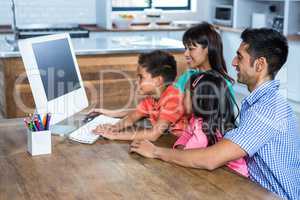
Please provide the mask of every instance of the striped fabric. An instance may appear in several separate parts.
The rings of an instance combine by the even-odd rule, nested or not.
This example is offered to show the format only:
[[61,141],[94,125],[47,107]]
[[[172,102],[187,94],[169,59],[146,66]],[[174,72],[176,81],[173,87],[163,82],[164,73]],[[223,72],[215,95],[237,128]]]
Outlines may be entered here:
[[251,180],[258,183],[262,186],[286,199],[300,199],[300,139],[299,128],[296,122],[296,118],[291,108],[285,99],[279,93],[279,81],[272,80],[263,84],[252,92],[249,96],[244,99],[242,103],[239,127],[226,133],[225,138],[237,144],[249,154],[246,159],[250,177]]

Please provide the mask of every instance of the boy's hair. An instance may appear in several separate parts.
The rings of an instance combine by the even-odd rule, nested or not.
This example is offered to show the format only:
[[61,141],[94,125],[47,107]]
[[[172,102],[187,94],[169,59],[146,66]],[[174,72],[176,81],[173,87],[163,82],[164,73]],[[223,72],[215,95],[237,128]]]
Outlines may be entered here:
[[151,74],[152,78],[153,77],[161,76],[164,80],[164,84],[168,84],[172,83],[175,79],[177,75],[177,67],[176,62],[174,56],[166,52],[158,50],[156,50],[149,53],[143,53],[139,55],[138,62],[139,66],[146,69],[147,72]]
[[251,57],[252,65],[256,58],[265,57],[268,64],[268,72],[272,79],[274,79],[277,73],[281,68],[287,60],[288,52],[288,46],[287,39],[279,32],[273,29],[263,28],[257,29],[253,29],[247,28],[249,29],[244,30],[241,36],[242,41],[249,46],[247,50]]
[[209,62],[212,68],[224,76],[224,78],[225,78],[233,83],[235,81],[228,74],[226,65],[223,54],[223,48],[222,39],[221,37],[214,27],[214,26],[206,22],[202,22],[202,23],[190,28],[184,33],[183,38],[183,43],[185,47],[194,46],[198,44],[202,46],[202,48],[208,48],[208,56]]
[[217,141],[217,131],[224,135],[226,131],[236,127],[235,123],[234,106],[235,101],[227,86],[226,82],[223,76],[214,70],[212,70],[207,72],[198,74],[191,77],[191,90],[192,106],[195,117],[200,117],[203,121],[202,130],[206,135],[208,139],[208,145],[214,145]]

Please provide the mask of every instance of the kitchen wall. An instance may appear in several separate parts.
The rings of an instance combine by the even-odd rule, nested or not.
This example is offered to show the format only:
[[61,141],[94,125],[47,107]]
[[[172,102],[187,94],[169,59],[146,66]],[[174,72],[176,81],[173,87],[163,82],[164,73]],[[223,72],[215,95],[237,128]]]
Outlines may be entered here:
[[[95,24],[96,14],[95,4],[95,0],[70,0],[66,1],[58,0],[50,0],[46,1],[38,0],[15,0],[16,4],[17,18],[17,24],[20,25],[34,23],[88,23]],[[11,0],[0,0],[0,25],[7,24],[11,24],[11,17],[12,19],[10,4],[11,4]]]
[[[102,0],[70,0],[66,1],[56,0],[43,1],[39,0],[15,0],[16,4],[17,16],[17,24],[20,25],[35,23],[69,23],[92,24],[96,24],[96,10],[95,6],[97,1],[104,1]],[[164,13],[164,18],[167,20],[208,20],[210,13],[209,7],[211,0],[192,0],[192,6],[193,12],[180,11],[178,12],[173,11]],[[4,25],[11,24],[12,17],[10,8],[11,0],[0,0],[0,25]],[[138,17],[143,15],[141,14],[137,14]]]

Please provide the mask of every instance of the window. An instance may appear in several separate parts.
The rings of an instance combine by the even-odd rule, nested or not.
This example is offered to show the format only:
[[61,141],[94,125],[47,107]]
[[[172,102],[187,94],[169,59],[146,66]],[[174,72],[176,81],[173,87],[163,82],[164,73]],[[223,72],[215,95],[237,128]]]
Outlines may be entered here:
[[143,10],[146,8],[151,8],[151,6],[161,9],[166,10],[189,10],[191,6],[191,0],[112,0],[112,10],[115,11],[126,11],[130,10],[134,11],[135,10]]

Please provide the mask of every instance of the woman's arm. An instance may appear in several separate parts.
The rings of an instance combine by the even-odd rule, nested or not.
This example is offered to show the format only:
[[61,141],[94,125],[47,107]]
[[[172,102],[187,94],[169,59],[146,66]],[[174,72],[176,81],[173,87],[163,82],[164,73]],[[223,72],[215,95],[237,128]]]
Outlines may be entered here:
[[185,113],[187,116],[192,114],[192,104],[191,93],[189,89],[189,88],[185,90],[185,92],[183,102],[184,103]]

